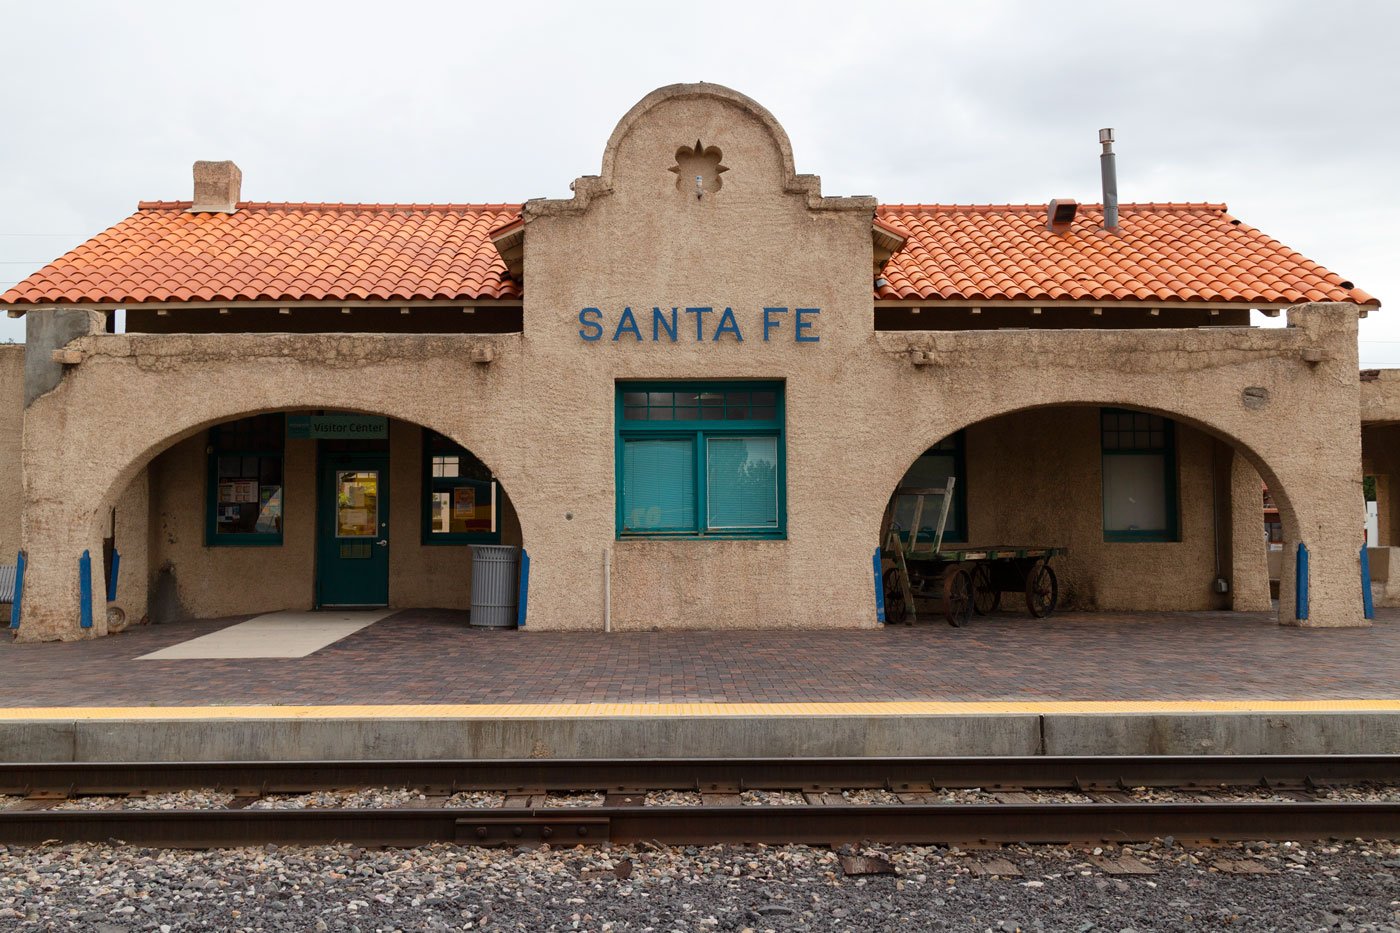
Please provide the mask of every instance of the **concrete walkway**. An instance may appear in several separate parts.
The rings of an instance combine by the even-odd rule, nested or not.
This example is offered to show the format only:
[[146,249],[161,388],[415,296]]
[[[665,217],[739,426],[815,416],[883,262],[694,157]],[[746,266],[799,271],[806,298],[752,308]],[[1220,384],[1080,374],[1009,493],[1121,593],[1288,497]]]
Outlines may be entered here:
[[407,610],[357,630],[303,657],[168,658],[165,650],[181,645],[187,653],[207,635],[246,632],[242,619],[138,627],[118,636],[66,644],[0,644],[2,707],[315,706],[634,703],[1133,702],[1400,700],[1400,611],[1383,609],[1379,624],[1367,629],[1313,630],[1280,627],[1264,614],[1202,613],[1073,613],[1035,622],[1015,613],[977,619],[964,630],[941,625],[877,630],[590,633],[473,630],[457,612]]
[[205,660],[306,657],[391,615],[391,610],[353,611],[285,611],[265,614],[140,656],[135,660]]

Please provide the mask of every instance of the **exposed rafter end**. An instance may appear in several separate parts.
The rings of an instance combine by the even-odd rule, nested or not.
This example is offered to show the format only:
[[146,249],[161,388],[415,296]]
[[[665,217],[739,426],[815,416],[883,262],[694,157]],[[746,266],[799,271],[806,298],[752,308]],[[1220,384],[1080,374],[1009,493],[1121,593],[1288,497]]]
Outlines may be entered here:
[[877,217],[872,222],[873,274],[878,281],[883,279],[882,273],[889,260],[904,247],[908,239],[908,234],[901,229],[885,222]]
[[1265,308],[1261,309],[1257,309],[1266,317],[1275,318],[1279,316],[1281,312],[1281,310],[1277,308]]
[[518,282],[523,282],[524,275],[523,262],[523,247],[525,235],[525,222],[523,216],[495,229],[488,235],[507,268],[508,275]]

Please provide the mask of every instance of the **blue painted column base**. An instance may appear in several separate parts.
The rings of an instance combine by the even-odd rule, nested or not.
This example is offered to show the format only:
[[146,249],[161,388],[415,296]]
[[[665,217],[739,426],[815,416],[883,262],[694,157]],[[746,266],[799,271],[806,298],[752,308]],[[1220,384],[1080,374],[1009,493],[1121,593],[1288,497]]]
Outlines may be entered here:
[[877,547],[874,552],[873,563],[875,598],[875,602],[877,613],[877,621],[883,625],[887,622],[885,602],[883,591],[882,568],[882,554],[881,549]]
[[84,550],[78,561],[80,596],[80,628],[89,629],[93,626],[93,591],[91,575],[91,558],[89,550]]
[[1374,610],[1368,550],[1364,543],[1360,550],[1360,562],[1364,619],[1374,620]]
[[522,628],[526,627],[528,602],[530,563],[529,554],[522,546],[519,571],[519,582],[517,612],[517,627]]
[[1303,542],[1299,542],[1297,549],[1297,555],[1295,571],[1295,594],[1296,598],[1295,617],[1297,621],[1304,621],[1308,619],[1309,608],[1308,604],[1309,592],[1309,555],[1308,548]]
[[10,617],[10,629],[18,629],[21,621],[24,581],[27,561],[26,553],[22,549],[17,555],[16,571],[13,600]]

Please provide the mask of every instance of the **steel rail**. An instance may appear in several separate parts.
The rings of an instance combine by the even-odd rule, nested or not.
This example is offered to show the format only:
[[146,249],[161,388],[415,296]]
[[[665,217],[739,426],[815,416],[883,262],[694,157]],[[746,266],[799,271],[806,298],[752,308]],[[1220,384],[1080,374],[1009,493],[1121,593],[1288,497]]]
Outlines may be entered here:
[[663,844],[837,844],[862,841],[909,844],[1134,842],[1172,835],[1183,841],[1355,838],[1400,838],[1400,803],[1339,802],[1270,803],[909,805],[626,807],[455,810],[443,809],[92,811],[0,811],[0,845],[89,842],[182,848],[332,844],[407,847],[438,842],[479,845],[584,844],[652,842]]
[[1400,784],[1400,755],[1338,755],[1330,756],[1174,756],[693,759],[584,759],[134,762],[56,762],[0,763],[0,794],[64,793],[69,794],[127,793],[212,788],[235,792],[276,793],[373,786],[459,790],[545,789],[552,790],[660,790],[878,788],[894,790],[929,787],[1118,789],[1143,786],[1192,787],[1236,785],[1300,787],[1365,783]]

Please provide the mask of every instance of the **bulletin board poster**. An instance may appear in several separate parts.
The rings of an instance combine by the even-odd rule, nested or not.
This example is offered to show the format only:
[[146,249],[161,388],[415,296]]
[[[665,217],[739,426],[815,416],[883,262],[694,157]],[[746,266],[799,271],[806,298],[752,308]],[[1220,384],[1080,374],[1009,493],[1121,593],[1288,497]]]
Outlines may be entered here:
[[460,521],[469,521],[475,518],[476,508],[476,489],[468,486],[456,486],[453,491],[453,519]]

